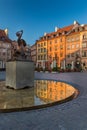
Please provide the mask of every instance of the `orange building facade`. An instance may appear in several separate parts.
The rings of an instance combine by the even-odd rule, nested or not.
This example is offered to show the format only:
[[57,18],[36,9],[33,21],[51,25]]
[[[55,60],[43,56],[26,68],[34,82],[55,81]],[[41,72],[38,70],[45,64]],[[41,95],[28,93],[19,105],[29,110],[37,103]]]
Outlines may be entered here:
[[82,25],[75,21],[74,22],[72,25],[66,26],[62,28],[57,28],[56,27],[55,32],[45,34],[45,35],[38,40],[37,41],[36,43],[37,47],[37,66],[39,63],[41,67],[44,68],[48,67],[53,68],[57,66],[58,67],[60,67],[64,69],[67,67],[65,66],[70,66],[73,70],[74,66],[75,58],[77,54],[81,57],[82,64],[85,64],[86,68],[87,66],[87,27],[86,23],[84,26],[82,23]]

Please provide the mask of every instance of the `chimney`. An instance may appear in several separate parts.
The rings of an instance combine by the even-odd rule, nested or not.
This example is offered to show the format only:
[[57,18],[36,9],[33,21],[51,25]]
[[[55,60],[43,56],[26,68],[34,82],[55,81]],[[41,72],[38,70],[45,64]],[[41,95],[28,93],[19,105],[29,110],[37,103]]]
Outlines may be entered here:
[[74,26],[76,24],[81,25],[76,21],[74,21]]
[[45,31],[44,35],[45,37],[47,33]]
[[4,30],[6,35],[8,36],[8,29],[7,28]]
[[55,28],[55,32],[57,32],[58,28],[56,26]]
[[77,22],[78,21],[74,21],[74,26]]

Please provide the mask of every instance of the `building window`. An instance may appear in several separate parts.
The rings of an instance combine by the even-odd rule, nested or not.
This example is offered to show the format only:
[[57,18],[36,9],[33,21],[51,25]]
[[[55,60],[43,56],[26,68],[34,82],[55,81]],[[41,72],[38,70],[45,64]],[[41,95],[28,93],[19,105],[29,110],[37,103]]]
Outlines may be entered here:
[[38,60],[40,60],[40,54],[38,57]]
[[74,57],[76,55],[73,53],[72,52],[71,57]]
[[4,35],[3,37],[2,35],[1,40],[4,41],[5,39]]
[[77,28],[76,27],[75,32],[78,32],[79,30],[79,28]]
[[83,39],[87,39],[87,34],[84,34],[83,37]]
[[87,43],[85,42],[83,43],[82,44],[82,48],[86,48],[87,47]]
[[57,51],[57,46],[55,46],[55,51]]
[[73,43],[72,48],[73,50],[75,45]]
[[79,36],[76,36],[76,41],[77,41],[81,38]]
[[60,57],[63,57],[63,53],[60,53]]
[[50,88],[50,92],[52,92],[52,88]]
[[52,44],[52,41],[50,41],[50,44]]
[[53,37],[56,37],[56,34],[54,34]]
[[52,37],[50,36],[46,37],[49,39]]
[[76,48],[79,48],[79,44],[76,44]]
[[46,52],[46,48],[44,48],[44,52]]
[[41,54],[43,52],[43,48],[41,48]]
[[60,90],[60,94],[62,95],[63,94],[63,90]]
[[55,53],[55,59],[57,59],[57,53]]
[[52,48],[50,46],[50,51],[52,51]]
[[67,47],[67,50],[71,50],[69,49],[71,48],[69,44]]
[[46,60],[46,55],[44,55],[44,60]]
[[66,56],[68,57],[66,58],[70,58],[70,54]]
[[41,43],[41,47],[43,47],[43,43]]
[[63,49],[63,45],[60,45],[60,49],[62,50]]
[[41,54],[41,60],[43,60],[43,56]]
[[52,98],[52,95],[50,93],[50,98]]
[[10,53],[7,53],[7,56],[10,56]]
[[62,38],[60,38],[60,42],[62,42]]
[[44,46],[46,46],[46,42],[44,42]]
[[77,50],[76,55],[80,55],[80,52],[78,51]]
[[40,44],[38,44],[38,47],[40,47]]
[[10,45],[8,44],[6,46],[8,49]]
[[40,53],[40,49],[38,49],[38,53]]
[[83,51],[82,53],[82,57],[87,57],[87,51]]
[[72,40],[69,38],[67,38],[67,42],[70,42]]
[[83,28],[81,27],[78,29],[81,31],[83,31]]
[[3,43],[3,45],[2,43],[3,47],[6,47],[6,44]]
[[55,43],[57,43],[57,40],[55,40]]
[[72,42],[76,40],[74,39],[76,38],[72,37]]
[[7,53],[3,52],[3,56],[7,55],[5,54]]

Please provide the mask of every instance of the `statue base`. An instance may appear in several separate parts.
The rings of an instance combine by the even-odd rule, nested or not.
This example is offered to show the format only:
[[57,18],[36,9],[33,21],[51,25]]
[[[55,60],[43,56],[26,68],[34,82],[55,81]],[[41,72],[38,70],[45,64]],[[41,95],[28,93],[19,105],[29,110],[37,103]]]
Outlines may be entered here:
[[12,88],[17,89],[21,89],[27,87],[33,87],[34,85],[34,62],[30,61],[10,61],[6,63],[6,86]]

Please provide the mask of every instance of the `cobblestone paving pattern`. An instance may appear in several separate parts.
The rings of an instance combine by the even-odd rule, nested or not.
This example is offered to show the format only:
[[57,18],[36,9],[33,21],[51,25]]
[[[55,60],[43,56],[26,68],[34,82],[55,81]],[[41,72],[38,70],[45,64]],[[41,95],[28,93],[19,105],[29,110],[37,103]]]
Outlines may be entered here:
[[[35,72],[35,79],[48,79],[53,80],[64,81],[69,83],[73,85],[77,88],[78,88],[80,92],[79,96],[75,99],[66,103],[60,105],[56,105],[54,106],[36,110],[25,111],[23,112],[4,113],[0,113],[0,130],[87,130],[87,72],[63,73],[54,73],[56,74],[48,73],[41,73]],[[5,79],[5,72],[0,72],[0,79]]]

